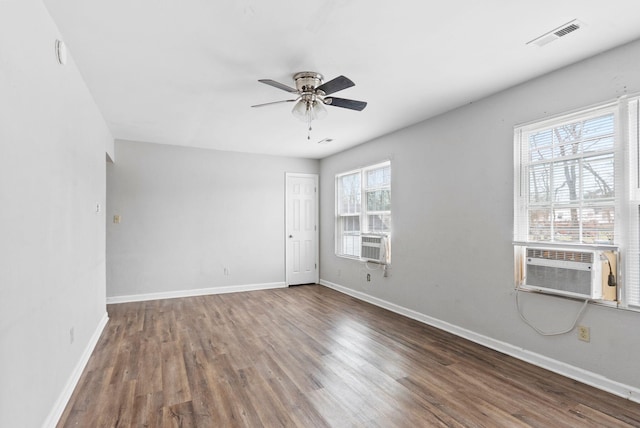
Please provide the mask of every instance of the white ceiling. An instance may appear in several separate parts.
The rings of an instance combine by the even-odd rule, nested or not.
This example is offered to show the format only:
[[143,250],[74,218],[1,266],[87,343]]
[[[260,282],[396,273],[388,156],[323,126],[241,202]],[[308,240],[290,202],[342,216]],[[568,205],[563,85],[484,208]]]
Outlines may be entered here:
[[[308,2],[285,0],[44,0],[115,138],[194,147],[312,158],[321,158],[433,116],[640,37],[640,2],[636,0],[543,0],[531,1],[503,0],[395,1],[335,0]],[[334,95],[369,102],[362,112],[327,106],[328,117],[315,123],[311,141],[307,140],[306,125],[292,116],[289,102],[255,109],[250,105],[291,98],[290,94],[256,81],[267,78],[295,87],[292,76],[297,71],[318,71],[328,80],[344,74],[357,84]],[[576,18],[585,25],[579,30],[541,48],[525,43]],[[327,145],[316,143],[325,137],[335,140]]]

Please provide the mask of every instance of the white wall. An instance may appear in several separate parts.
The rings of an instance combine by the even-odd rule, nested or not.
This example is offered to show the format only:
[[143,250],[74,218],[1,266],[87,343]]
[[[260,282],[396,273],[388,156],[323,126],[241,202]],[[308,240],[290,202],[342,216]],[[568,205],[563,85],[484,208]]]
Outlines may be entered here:
[[[105,152],[112,139],[71,57],[66,66],[58,65],[54,55],[54,41],[61,36],[40,0],[5,0],[0,3],[0,342],[0,427],[38,427],[51,418],[96,332],[106,319],[105,294],[105,214],[95,212],[97,204],[105,205]],[[71,344],[70,331],[73,327],[75,340]]]
[[[318,173],[319,161],[188,148],[128,141],[116,141],[116,162],[108,167],[107,271],[107,297],[135,296],[188,294],[196,290],[237,286],[285,284],[284,253],[285,172]],[[113,224],[112,215],[121,215],[121,223]]]
[[[640,372],[636,356],[640,354],[640,314],[590,305],[580,323],[591,327],[591,343],[579,342],[575,334],[543,338],[519,320],[514,302],[513,257],[513,125],[616,98],[626,92],[640,91],[640,42],[635,42],[408,128],[321,161],[321,277],[328,285],[343,287],[348,291],[446,323],[456,329],[465,329],[518,352],[538,354],[540,360],[549,359],[556,368],[564,364],[591,372],[590,380],[603,375],[605,382],[612,381],[640,388]],[[370,284],[364,280],[366,273],[361,263],[334,256],[334,174],[388,158],[392,158],[393,265],[389,279],[376,272]],[[552,297],[527,294],[521,296],[525,314],[542,329],[558,330],[570,325],[581,303]]]

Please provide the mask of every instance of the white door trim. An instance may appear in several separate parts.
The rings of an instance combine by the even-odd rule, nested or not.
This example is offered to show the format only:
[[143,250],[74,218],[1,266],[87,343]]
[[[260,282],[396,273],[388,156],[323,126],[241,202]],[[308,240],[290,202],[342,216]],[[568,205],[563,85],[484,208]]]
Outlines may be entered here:
[[314,235],[315,247],[315,283],[319,284],[319,199],[319,174],[297,173],[286,173],[285,175],[285,233],[284,237],[285,245],[285,282],[288,287],[290,284],[289,272],[290,256],[290,247],[288,241],[289,230],[288,229],[290,212],[289,211],[289,202],[288,181],[289,178],[314,178],[315,194],[315,231]]

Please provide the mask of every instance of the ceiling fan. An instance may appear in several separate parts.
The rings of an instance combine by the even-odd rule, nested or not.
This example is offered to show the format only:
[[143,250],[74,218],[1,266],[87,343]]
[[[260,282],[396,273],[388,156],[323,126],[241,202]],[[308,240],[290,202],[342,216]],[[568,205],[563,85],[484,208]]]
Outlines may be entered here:
[[270,79],[260,79],[259,82],[263,83],[296,95],[297,98],[254,105],[251,107],[260,107],[268,105],[291,102],[296,102],[291,112],[294,116],[307,123],[309,127],[308,139],[310,139],[311,124],[312,120],[321,119],[326,116],[327,112],[324,106],[326,105],[361,111],[367,106],[366,102],[329,96],[341,90],[351,87],[356,85],[351,80],[344,76],[339,76],[327,82],[322,83],[324,78],[321,73],[305,71],[297,73],[293,76],[295,82],[296,88],[280,83]]

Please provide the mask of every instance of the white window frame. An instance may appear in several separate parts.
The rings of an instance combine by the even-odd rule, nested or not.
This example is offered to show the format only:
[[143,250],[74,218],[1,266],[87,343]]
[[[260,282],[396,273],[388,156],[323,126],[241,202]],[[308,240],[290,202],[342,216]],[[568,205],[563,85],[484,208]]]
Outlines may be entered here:
[[640,310],[640,94],[625,98],[624,113],[627,120],[623,127],[627,138],[624,155],[628,161],[625,165],[628,171],[625,175],[627,179],[626,196],[623,208],[626,215],[626,230],[622,233],[624,249],[622,260],[624,267],[624,280],[627,285],[622,287],[620,291],[620,299],[625,307]]
[[[335,177],[335,193],[336,197],[335,206],[335,252],[336,256],[359,260],[365,260],[360,258],[361,239],[362,235],[379,235],[385,237],[387,241],[387,250],[389,250],[388,245],[391,233],[391,223],[392,209],[381,211],[367,211],[367,192],[378,190],[388,190],[391,199],[391,176],[389,178],[389,183],[378,186],[368,187],[366,181],[367,173],[373,170],[389,167],[391,175],[391,161],[389,160],[364,167],[337,174]],[[349,213],[340,213],[341,204],[340,200],[342,195],[341,190],[340,179],[346,176],[358,174],[360,178],[359,201],[357,212]],[[359,231],[350,234],[354,239],[355,254],[350,254],[345,251],[343,238],[344,234],[341,228],[342,218],[353,217],[359,219]],[[387,215],[389,219],[388,231],[371,231],[369,225],[369,215]],[[387,263],[390,263],[390,250],[386,254]]]
[[[523,250],[525,246],[567,247],[591,250],[603,250],[616,251],[618,255],[617,277],[617,302],[594,300],[598,303],[625,309],[640,310],[640,231],[638,225],[640,221],[640,177],[639,173],[640,161],[640,96],[635,95],[568,113],[514,127],[514,268],[516,286],[521,285],[523,278]],[[526,136],[535,130],[541,131],[574,121],[602,115],[614,113],[614,123],[615,203],[614,232],[613,241],[610,245],[595,243],[587,244],[575,242],[570,243],[539,241],[529,241],[528,197],[529,185],[529,172],[523,146],[526,142]]]

